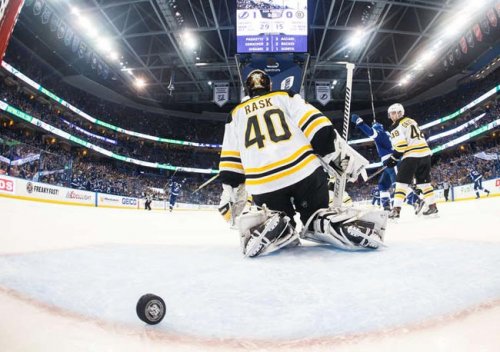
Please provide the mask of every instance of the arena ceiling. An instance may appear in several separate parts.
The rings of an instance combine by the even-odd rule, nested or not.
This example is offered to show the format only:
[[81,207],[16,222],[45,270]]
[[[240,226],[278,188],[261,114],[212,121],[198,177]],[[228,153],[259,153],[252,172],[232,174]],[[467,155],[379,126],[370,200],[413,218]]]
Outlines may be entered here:
[[[230,81],[232,105],[239,99],[239,77],[235,59],[236,49],[236,0],[74,0],[51,2],[60,14],[68,14],[70,6],[78,8],[80,13],[101,26],[113,44],[118,48],[123,64],[107,62],[116,77],[105,84],[111,88],[171,107],[191,106],[194,110],[218,110],[212,101],[212,81]],[[491,50],[498,50],[498,29],[495,36],[490,36],[476,46],[474,55],[446,71],[441,66],[441,57],[454,46],[458,45],[460,34],[454,38],[438,42],[444,28],[451,26],[456,14],[467,0],[310,0],[309,5],[309,67],[305,82],[307,99],[314,101],[314,82],[318,80],[338,81],[333,90],[334,100],[342,100],[344,95],[345,70],[332,63],[345,60],[356,63],[353,91],[353,100],[360,102],[370,101],[368,70],[371,74],[372,89],[375,101],[379,102],[397,98],[409,98],[466,68],[474,59]],[[432,46],[439,45],[433,63],[414,70],[419,58]],[[127,70],[144,79],[146,86],[140,90],[132,88],[132,79]],[[187,48],[183,34],[187,28],[196,37],[197,43],[194,48]],[[360,27],[365,32],[360,45],[352,47],[347,44]],[[400,83],[410,73],[411,81],[406,84]],[[496,1],[486,0],[493,8]],[[55,67],[63,71],[63,67]]]

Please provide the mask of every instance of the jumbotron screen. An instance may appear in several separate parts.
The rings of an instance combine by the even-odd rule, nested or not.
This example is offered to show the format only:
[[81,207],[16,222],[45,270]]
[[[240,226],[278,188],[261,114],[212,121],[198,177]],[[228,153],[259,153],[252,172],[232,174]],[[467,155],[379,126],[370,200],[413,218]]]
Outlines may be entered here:
[[282,52],[307,52],[307,38],[308,32],[307,9],[307,4],[308,0],[237,0],[237,49],[238,53],[259,53]]

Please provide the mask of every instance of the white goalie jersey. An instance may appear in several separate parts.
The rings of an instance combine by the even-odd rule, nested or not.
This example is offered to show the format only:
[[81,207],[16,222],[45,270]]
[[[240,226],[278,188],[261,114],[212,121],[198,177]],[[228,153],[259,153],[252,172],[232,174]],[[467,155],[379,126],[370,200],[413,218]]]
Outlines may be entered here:
[[232,112],[226,125],[219,167],[221,172],[237,173],[244,177],[246,188],[250,194],[263,194],[287,187],[300,181],[311,174],[321,165],[312,147],[311,142],[317,132],[326,126],[332,127],[330,120],[317,109],[303,100],[300,95],[282,91],[275,91],[248,100],[238,105]]

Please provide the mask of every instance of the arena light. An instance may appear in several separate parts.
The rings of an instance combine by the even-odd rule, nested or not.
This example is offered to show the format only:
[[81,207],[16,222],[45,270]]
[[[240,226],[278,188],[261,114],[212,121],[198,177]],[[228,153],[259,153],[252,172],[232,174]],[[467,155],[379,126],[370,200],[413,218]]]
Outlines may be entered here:
[[366,34],[364,30],[362,29],[357,29],[350,38],[349,41],[349,46],[354,47],[356,47],[360,45],[362,41]]
[[98,35],[98,33],[96,29],[92,27],[88,27],[90,28],[87,28],[87,34],[89,37],[90,38],[96,38]]
[[76,7],[72,6],[71,9],[71,13],[74,15],[79,16],[80,14],[80,10]]
[[184,31],[184,32],[181,36],[183,41],[183,45],[188,48],[188,49],[193,50],[197,47],[198,43],[197,39],[194,36],[190,31]]
[[142,78],[136,78],[135,82],[134,83],[134,84],[137,88],[142,89],[146,84],[145,80]]
[[455,36],[468,24],[470,17],[464,12],[463,12],[454,16],[453,20],[449,23],[445,29],[444,36],[448,38],[454,37]]
[[126,71],[129,75],[134,76],[132,69],[127,69]]
[[429,51],[424,52],[419,59],[418,62],[419,63],[423,65],[425,65],[429,63],[435,56],[435,54],[434,52],[429,50]]
[[109,58],[114,61],[118,61],[119,58],[119,54],[116,52],[114,51],[109,54]]
[[92,24],[90,20],[87,17],[83,16],[79,16],[78,21],[79,25],[85,29],[92,28]]
[[400,81],[399,86],[405,85],[408,84],[412,77],[410,74],[408,74],[404,76]]
[[111,47],[111,42],[109,39],[105,38],[100,38],[97,43],[97,47],[100,51],[104,52],[108,52],[113,49]]
[[434,51],[436,51],[441,48],[441,47],[443,43],[443,41],[441,40],[439,40],[435,43],[434,43],[432,47]]

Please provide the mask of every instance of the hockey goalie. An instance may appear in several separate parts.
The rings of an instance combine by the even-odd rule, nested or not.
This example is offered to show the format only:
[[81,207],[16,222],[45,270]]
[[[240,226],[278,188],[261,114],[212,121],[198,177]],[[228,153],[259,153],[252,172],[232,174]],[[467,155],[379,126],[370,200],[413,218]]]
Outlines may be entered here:
[[[250,98],[237,106],[230,114],[226,123],[219,167],[220,171],[219,178],[223,184],[223,189],[219,209],[224,218],[238,227],[241,238],[241,248],[245,257],[253,257],[264,255],[285,247],[299,245],[300,239],[329,244],[340,248],[352,250],[378,248],[383,244],[387,215],[385,211],[363,210],[352,207],[329,208],[329,196],[328,177],[322,165],[326,165],[340,177],[345,175],[348,181],[356,181],[359,175],[366,177],[365,167],[369,162],[355,151],[339,135],[328,118],[298,95],[288,91],[272,91],[270,76],[260,70],[253,70],[247,77],[245,83]],[[297,211],[304,226],[300,234],[296,230],[296,225],[293,217]],[[247,201],[247,193],[251,194],[255,205],[243,213]]]

